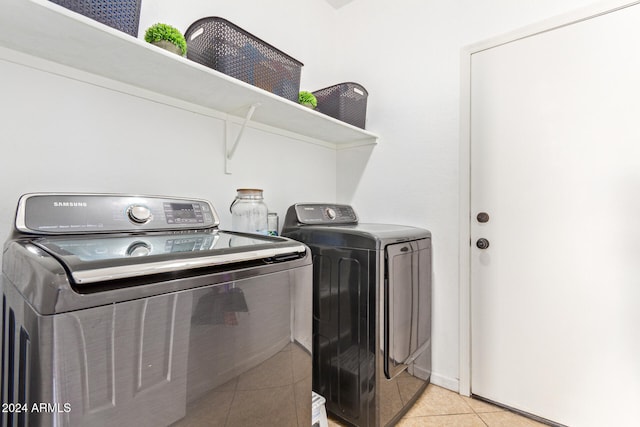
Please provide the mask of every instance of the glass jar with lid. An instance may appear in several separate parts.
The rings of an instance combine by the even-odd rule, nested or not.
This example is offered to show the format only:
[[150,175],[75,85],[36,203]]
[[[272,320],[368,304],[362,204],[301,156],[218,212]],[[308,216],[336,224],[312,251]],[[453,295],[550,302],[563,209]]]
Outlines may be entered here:
[[264,202],[262,189],[253,189],[243,188],[237,190],[237,195],[230,207],[232,218],[232,230],[235,231],[262,234],[267,234],[268,230],[268,210],[267,206]]

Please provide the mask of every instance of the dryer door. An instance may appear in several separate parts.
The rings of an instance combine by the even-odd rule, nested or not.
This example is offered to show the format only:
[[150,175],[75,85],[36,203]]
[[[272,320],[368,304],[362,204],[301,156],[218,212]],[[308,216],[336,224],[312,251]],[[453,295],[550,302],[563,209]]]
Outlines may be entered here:
[[407,368],[414,360],[424,352],[430,342],[430,266],[431,258],[429,240],[424,239],[400,244],[388,245],[385,249],[384,326],[384,371],[387,378],[391,379]]

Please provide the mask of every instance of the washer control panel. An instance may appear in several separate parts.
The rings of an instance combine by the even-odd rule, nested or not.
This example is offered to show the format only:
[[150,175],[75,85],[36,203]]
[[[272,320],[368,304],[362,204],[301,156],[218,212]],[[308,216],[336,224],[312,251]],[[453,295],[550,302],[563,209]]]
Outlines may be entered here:
[[310,204],[296,204],[295,209],[298,222],[302,224],[357,224],[358,220],[357,216],[353,208],[349,205],[309,203]]
[[22,232],[40,234],[75,234],[113,232],[200,229],[217,227],[219,223],[218,216],[210,203],[204,200],[145,196],[97,194],[58,194],[40,193],[23,195],[18,204],[16,219],[16,229]]

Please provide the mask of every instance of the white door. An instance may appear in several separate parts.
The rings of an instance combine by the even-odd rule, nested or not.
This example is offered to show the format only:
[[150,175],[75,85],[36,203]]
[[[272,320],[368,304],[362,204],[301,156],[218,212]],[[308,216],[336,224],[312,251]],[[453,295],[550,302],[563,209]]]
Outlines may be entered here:
[[[472,54],[471,107],[471,392],[476,395],[569,426],[640,426],[640,5],[616,11]],[[486,250],[475,247],[481,237],[490,243]],[[488,222],[479,222],[476,216],[480,211],[489,214]]]

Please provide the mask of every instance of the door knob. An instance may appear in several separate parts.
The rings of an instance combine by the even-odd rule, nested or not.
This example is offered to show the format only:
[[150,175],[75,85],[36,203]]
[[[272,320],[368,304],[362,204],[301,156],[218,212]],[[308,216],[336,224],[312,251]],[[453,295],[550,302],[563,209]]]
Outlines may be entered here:
[[477,240],[476,245],[478,248],[483,250],[488,248],[490,245],[489,241],[485,238],[481,238]]
[[488,213],[484,212],[481,212],[477,214],[477,221],[480,223],[484,223],[488,222],[490,218]]

